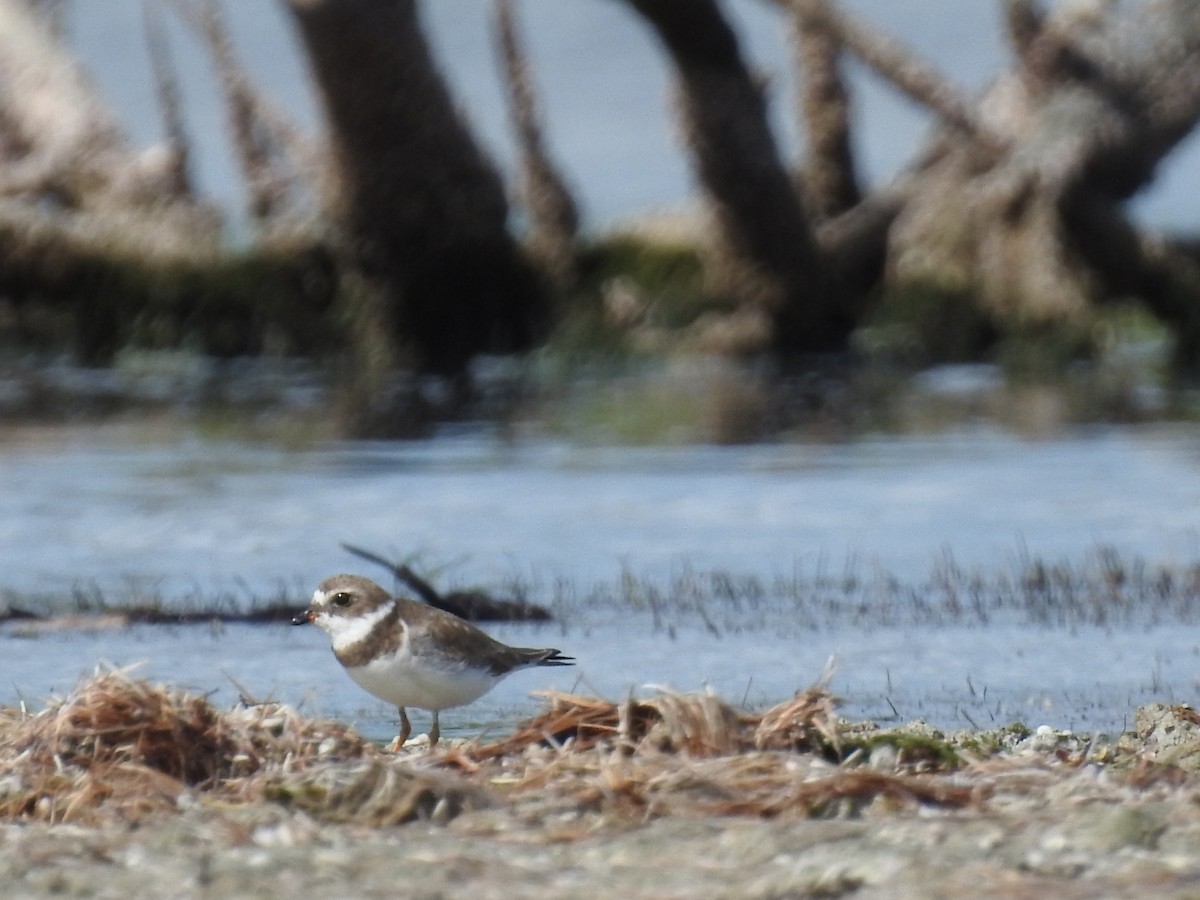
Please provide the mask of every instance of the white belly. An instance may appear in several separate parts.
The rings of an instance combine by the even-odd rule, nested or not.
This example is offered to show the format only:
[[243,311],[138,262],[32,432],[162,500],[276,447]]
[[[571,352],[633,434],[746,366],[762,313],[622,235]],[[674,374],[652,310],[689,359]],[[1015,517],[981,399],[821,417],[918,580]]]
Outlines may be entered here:
[[426,657],[416,664],[403,646],[393,657],[374,661],[365,666],[347,670],[353,680],[370,693],[398,707],[415,707],[428,710],[439,710],[471,703],[492,688],[500,679],[484,671],[474,669],[439,667]]

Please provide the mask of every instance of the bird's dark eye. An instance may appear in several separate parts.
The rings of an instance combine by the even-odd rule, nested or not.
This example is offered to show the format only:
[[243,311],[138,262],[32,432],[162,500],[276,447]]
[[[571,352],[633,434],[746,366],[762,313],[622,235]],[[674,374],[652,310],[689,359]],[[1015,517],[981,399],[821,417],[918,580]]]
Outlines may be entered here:
[[334,594],[331,601],[333,606],[340,608],[347,608],[352,604],[353,598],[351,594],[346,592],[339,592]]

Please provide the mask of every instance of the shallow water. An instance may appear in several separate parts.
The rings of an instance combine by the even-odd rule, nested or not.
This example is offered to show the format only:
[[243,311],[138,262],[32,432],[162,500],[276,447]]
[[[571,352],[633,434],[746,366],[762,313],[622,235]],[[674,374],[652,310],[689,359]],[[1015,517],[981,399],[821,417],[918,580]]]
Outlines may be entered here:
[[1155,561],[1186,563],[1200,558],[1200,430],[1193,428],[1098,429],[1052,440],[1026,442],[986,428],[934,437],[879,437],[838,444],[638,449],[582,447],[561,443],[512,444],[480,431],[423,442],[336,444],[298,451],[204,440],[193,434],[150,439],[135,428],[56,430],[52,438],[0,444],[0,591],[64,594],[82,581],[118,593],[137,583],[167,594],[270,593],[284,587],[307,593],[319,578],[357,564],[338,544],[345,541],[403,558],[416,553],[419,568],[439,572],[440,583],[497,585],[514,579],[542,583],[562,577],[580,585],[613,580],[624,567],[640,575],[664,576],[684,564],[762,576],[823,568],[838,571],[850,561],[909,579],[921,578],[948,552],[963,566],[1010,570],[1023,548],[1042,558],[1076,560],[1099,545]]
[[[831,445],[782,444],[737,448],[628,449],[501,441],[486,431],[466,431],[419,443],[336,444],[296,451],[112,426],[10,435],[0,445],[0,592],[12,602],[63,602],[79,585],[117,600],[143,590],[183,602],[225,593],[242,603],[281,592],[301,606],[316,580],[345,569],[379,575],[338,547],[344,540],[416,562],[442,586],[483,585],[498,593],[516,585],[560,613],[562,625],[493,627],[509,642],[560,647],[580,660],[577,668],[518,673],[477,705],[445,714],[447,733],[500,728],[537,707],[529,691],[577,689],[615,697],[656,684],[689,691],[709,686],[731,701],[774,703],[818,679],[831,655],[838,659],[833,684],[852,716],[923,718],[947,728],[1021,721],[1087,730],[1115,730],[1130,722],[1135,705],[1157,699],[1188,701],[1196,695],[1200,626],[1186,623],[1119,629],[947,624],[916,627],[797,627],[785,605],[717,610],[711,631],[693,616],[597,602],[596,585],[618,585],[624,571],[653,586],[692,568],[768,580],[849,569],[918,584],[947,556],[963,568],[1012,573],[1023,553],[1076,564],[1101,546],[1154,563],[1184,565],[1199,560],[1196,510],[1200,508],[1200,431],[1191,427],[1103,428],[1030,443],[988,428],[914,438],[878,437]],[[361,692],[339,670],[320,631],[281,626],[154,628],[22,638],[0,631],[0,702],[62,692],[102,661],[124,666],[144,660],[146,675],[233,700],[232,678],[255,696],[273,696],[355,721],[378,738],[394,729],[391,710]]]
[[[1155,701],[1195,702],[1200,646],[1200,627],[1159,626],[1128,633],[1097,629],[1035,631],[1023,628],[879,630],[859,634],[819,632],[786,638],[770,632],[731,634],[718,639],[699,629],[676,630],[673,638],[653,631],[645,620],[579,629],[508,625],[488,630],[513,643],[558,646],[577,657],[578,667],[518,672],[474,705],[442,714],[443,732],[450,735],[500,734],[539,708],[532,691],[576,691],[618,699],[630,693],[649,697],[660,687],[686,691],[710,689],[731,702],[760,707],[781,701],[821,677],[833,656],[832,690],[843,700],[842,712],[852,719],[872,718],[883,723],[923,719],[942,728],[995,727],[1016,721],[1078,731],[1118,732],[1131,726],[1135,707]],[[275,699],[297,704],[310,713],[346,718],[370,736],[383,741],[396,733],[395,710],[363,693],[344,675],[318,630],[275,626],[230,625],[216,631],[205,626],[149,627],[98,633],[62,633],[35,638],[0,637],[4,661],[4,703],[23,699],[35,709],[48,694],[62,694],[98,665],[138,665],[137,675],[211,695],[219,706],[235,703],[241,688],[257,699]],[[428,727],[427,714],[417,710],[412,717],[418,733]]]

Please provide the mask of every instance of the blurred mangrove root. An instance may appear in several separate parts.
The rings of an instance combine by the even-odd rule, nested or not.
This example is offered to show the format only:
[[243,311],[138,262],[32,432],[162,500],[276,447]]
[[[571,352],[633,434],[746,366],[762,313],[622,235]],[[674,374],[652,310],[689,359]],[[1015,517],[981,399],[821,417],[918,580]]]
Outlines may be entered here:
[[558,290],[567,290],[575,283],[577,275],[576,244],[579,220],[576,204],[565,182],[545,148],[535,92],[528,59],[521,44],[512,0],[495,0],[494,13],[495,39],[503,66],[504,81],[508,92],[510,116],[520,152],[520,196],[530,218],[529,248],[549,274]]
[[537,277],[506,228],[508,211],[501,180],[469,134],[434,64],[420,26],[415,0],[289,0],[323,101],[334,168],[328,208],[341,233],[340,245],[346,262],[374,289],[361,294],[379,307],[369,318],[384,320],[399,359],[404,352],[423,371],[459,377],[475,354],[528,348],[544,327],[544,301]]
[[179,85],[173,65],[160,7],[148,0],[143,0],[142,6],[145,41],[155,82],[156,95],[170,153],[171,168],[167,175],[169,191],[176,196],[194,196],[194,190],[189,167],[191,148],[184,122],[184,114]]
[[146,209],[160,204],[171,195],[174,167],[171,148],[161,146],[139,153],[127,143],[116,121],[49,26],[21,0],[0,0],[0,196],[21,198],[53,209],[98,211]]
[[198,36],[208,51],[221,82],[228,117],[230,137],[240,165],[247,192],[247,207],[251,220],[259,226],[261,238],[269,239],[275,234],[292,232],[303,222],[311,222],[326,160],[310,140],[259,91],[239,61],[217,0],[171,0],[176,11]]
[[19,333],[32,321],[56,317],[25,309],[33,303],[68,309],[65,318],[75,318],[67,339],[82,362],[106,362],[121,344],[127,322],[119,321],[117,285],[131,293],[138,279],[126,280],[134,268],[156,272],[187,262],[212,261],[218,250],[219,220],[214,211],[192,198],[181,181],[184,148],[173,142],[139,150],[128,143],[112,115],[49,25],[21,0],[0,0],[0,294],[11,304],[6,312]]
[[903,179],[904,203],[888,226],[886,279],[893,292],[912,288],[978,305],[983,317],[1003,332],[1047,329],[1087,334],[1095,306],[1102,301],[1136,295],[1169,324],[1185,333],[1181,346],[1196,346],[1185,334],[1196,332],[1194,265],[1178,254],[1145,252],[1155,243],[1130,223],[1120,204],[1151,181],[1157,164],[1194,127],[1200,114],[1200,6],[1186,0],[1147,0],[1133,4],[1093,3],[1064,5],[1048,12],[1032,0],[1006,0],[1008,29],[1017,68],[993,82],[979,102],[969,103],[949,82],[895,42],[834,8],[832,0],[811,0],[841,44],[910,97],[928,106],[944,124]]
[[823,16],[821,4],[816,0],[794,0],[791,4],[793,39],[800,77],[800,118],[807,141],[807,151],[799,177],[806,207],[817,221],[824,221],[857,205],[862,198],[854,163],[850,125],[850,100],[841,69],[841,44]]
[[715,222],[717,246],[712,251],[711,270],[720,288],[739,300],[743,315],[750,311],[770,321],[764,333],[775,347],[785,351],[816,352],[841,349],[853,323],[833,291],[806,212],[779,157],[768,123],[762,90],[744,65],[735,35],[713,0],[626,0],[652,26],[669,53],[677,70],[682,128],[707,206]]

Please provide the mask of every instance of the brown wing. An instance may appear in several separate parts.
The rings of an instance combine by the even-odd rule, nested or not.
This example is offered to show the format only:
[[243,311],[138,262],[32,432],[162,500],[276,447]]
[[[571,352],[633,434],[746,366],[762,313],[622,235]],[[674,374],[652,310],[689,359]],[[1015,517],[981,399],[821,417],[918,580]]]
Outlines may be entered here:
[[518,668],[533,665],[570,665],[574,662],[553,649],[515,648],[499,642],[470,623],[451,614],[415,601],[401,598],[396,600],[401,615],[409,625],[412,652],[418,655],[432,652],[465,665],[486,666],[490,673],[497,676],[506,674]]

